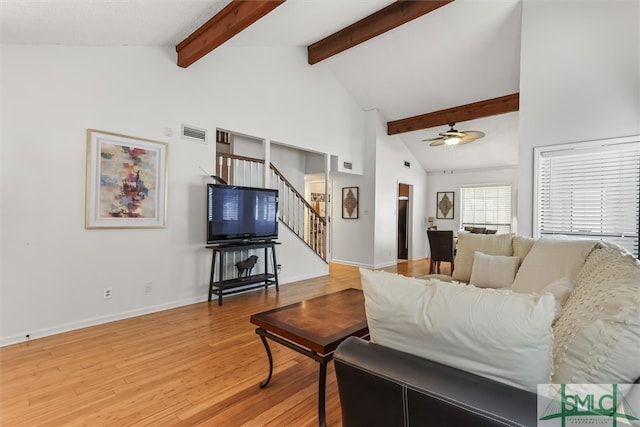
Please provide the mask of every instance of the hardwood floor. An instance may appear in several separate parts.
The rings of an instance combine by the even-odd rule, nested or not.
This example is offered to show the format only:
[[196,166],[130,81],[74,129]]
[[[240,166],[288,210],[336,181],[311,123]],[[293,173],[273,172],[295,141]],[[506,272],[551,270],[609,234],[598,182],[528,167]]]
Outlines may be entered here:
[[[279,294],[272,288],[226,297],[223,306],[206,302],[92,327],[0,348],[0,425],[7,426],[123,426],[316,426],[318,365],[312,360],[280,345],[273,344],[274,374],[268,388],[260,389],[257,384],[267,376],[268,362],[264,348],[249,321],[250,314],[351,287],[361,288],[357,267],[331,264],[328,276],[280,286]],[[328,367],[326,411],[328,426],[341,426],[341,415],[333,364]],[[412,276],[428,274],[429,263],[427,259],[400,263],[386,270]]]

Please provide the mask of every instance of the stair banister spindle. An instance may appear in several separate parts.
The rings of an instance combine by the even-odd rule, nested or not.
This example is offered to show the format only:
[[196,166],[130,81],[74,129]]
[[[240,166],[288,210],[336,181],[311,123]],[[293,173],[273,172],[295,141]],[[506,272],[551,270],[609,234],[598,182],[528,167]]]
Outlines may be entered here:
[[298,235],[302,237],[304,241],[304,224],[303,211],[302,209],[303,205],[299,196],[296,193],[295,197],[296,205],[297,209],[296,209],[298,217]]
[[299,227],[299,219],[298,206],[297,199],[296,195],[292,192],[291,193],[291,197],[293,209],[294,217],[295,232],[300,236]]
[[304,241],[304,222],[303,218],[301,214],[301,205],[299,196],[296,193],[295,197],[296,205],[296,212],[298,216],[298,235],[302,237]]

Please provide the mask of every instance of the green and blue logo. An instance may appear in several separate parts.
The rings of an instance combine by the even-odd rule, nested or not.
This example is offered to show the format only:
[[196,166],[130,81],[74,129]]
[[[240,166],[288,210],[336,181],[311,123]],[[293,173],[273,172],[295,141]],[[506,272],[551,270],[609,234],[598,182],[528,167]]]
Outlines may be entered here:
[[638,415],[640,408],[640,386],[632,384],[543,384],[538,386],[538,423],[539,427],[595,426],[593,425],[614,427],[623,426],[640,426],[640,419]]

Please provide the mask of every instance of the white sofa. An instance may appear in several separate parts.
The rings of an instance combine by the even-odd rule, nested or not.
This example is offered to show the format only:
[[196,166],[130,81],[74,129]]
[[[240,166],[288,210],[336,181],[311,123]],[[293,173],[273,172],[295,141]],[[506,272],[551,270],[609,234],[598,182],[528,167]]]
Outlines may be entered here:
[[345,426],[420,425],[456,426],[460,425],[521,426],[538,425],[536,392],[538,384],[626,384],[640,381],[640,263],[622,248],[601,242],[555,238],[533,239],[511,235],[460,234],[453,277],[431,276],[411,278],[389,273],[360,270],[371,337],[370,343],[353,337],[339,345],[334,357]]
[[362,271],[362,281],[372,341],[525,389],[535,391],[537,383],[632,383],[640,377],[640,262],[622,248],[605,242],[558,237],[535,239],[508,234],[496,235],[461,233],[458,237],[458,246],[453,275],[449,284],[440,275],[411,278],[379,272]]

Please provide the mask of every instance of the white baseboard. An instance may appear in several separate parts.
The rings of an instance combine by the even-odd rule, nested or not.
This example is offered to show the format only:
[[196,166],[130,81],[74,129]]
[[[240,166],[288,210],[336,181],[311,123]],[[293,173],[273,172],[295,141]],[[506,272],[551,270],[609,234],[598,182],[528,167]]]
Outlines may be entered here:
[[380,269],[397,265],[397,261],[391,261],[381,264],[376,264],[374,267],[374,269]]
[[370,269],[380,269],[388,267],[395,266],[397,263],[397,261],[389,261],[385,263],[373,265],[370,264],[356,263],[348,261],[333,259],[332,262],[340,264]]
[[358,263],[336,259],[335,258],[331,260],[333,261],[331,262],[346,265],[371,269],[375,268],[374,266],[370,264]]
[[[0,338],[0,347],[15,344],[62,333],[84,328],[121,320],[142,315],[158,312],[201,302],[207,301],[207,295],[186,299],[153,306],[143,307],[138,309],[116,313],[104,316],[86,319],[80,321],[63,324],[52,327],[20,333],[10,336]],[[310,274],[294,277],[289,277],[284,281],[280,281],[279,285],[285,285],[296,282],[323,276]],[[254,291],[257,289],[247,289],[245,292]],[[244,292],[238,292],[236,295],[240,294]]]
[[304,275],[293,277],[287,277],[285,281],[279,280],[279,284],[282,285],[290,284],[291,283],[306,280],[325,276],[329,275],[329,274],[328,270],[326,274],[319,275],[315,274]]
[[206,301],[208,296],[204,296],[196,297],[154,306],[150,306],[128,311],[116,313],[104,316],[86,319],[76,322],[67,323],[49,328],[25,332],[6,337],[0,338],[0,347],[32,340],[84,328],[138,316],[157,312]]

